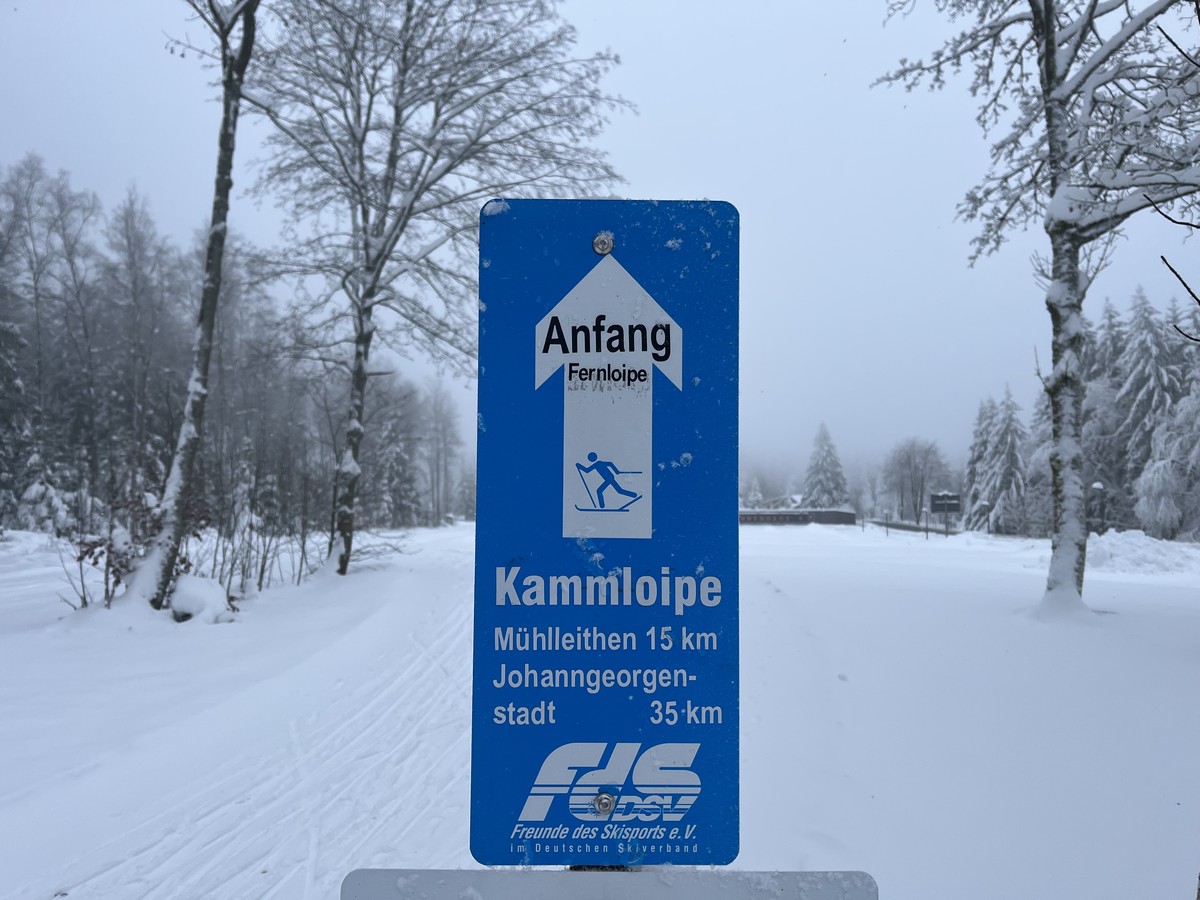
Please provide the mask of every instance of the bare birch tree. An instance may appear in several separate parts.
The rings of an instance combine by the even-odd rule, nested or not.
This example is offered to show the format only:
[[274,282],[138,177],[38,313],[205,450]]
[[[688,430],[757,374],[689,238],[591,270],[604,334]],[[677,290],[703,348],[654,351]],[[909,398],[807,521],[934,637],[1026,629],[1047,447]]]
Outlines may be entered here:
[[616,60],[609,54],[576,56],[574,31],[557,16],[556,3],[546,0],[285,0],[274,7],[282,20],[277,37],[263,53],[259,79],[246,97],[276,125],[261,186],[278,194],[294,221],[290,254],[298,274],[321,277],[329,288],[310,309],[309,333],[330,336],[325,352],[338,353],[337,340],[353,346],[341,365],[350,377],[344,446],[336,475],[337,570],[344,575],[351,559],[370,358],[378,340],[405,354],[411,350],[462,361],[473,353],[475,312],[473,264],[460,256],[473,235],[478,208],[490,197],[529,194],[590,194],[616,178],[601,153],[589,147],[614,100],[600,91],[599,80]]
[[210,226],[207,236],[203,281],[193,355],[193,364],[179,435],[160,505],[160,524],[129,587],[134,597],[147,599],[156,610],[167,602],[186,522],[182,509],[192,489],[194,462],[201,442],[214,328],[220,293],[236,135],[244,78],[255,44],[256,15],[260,0],[184,0],[217,40],[222,89],[222,115],[218,135],[218,157]]
[[[1052,552],[1046,589],[1037,610],[1043,614],[1085,609],[1082,598],[1087,541],[1081,436],[1084,383],[1081,363],[1084,341],[1082,301],[1123,223],[1140,210],[1191,198],[1200,187],[1200,78],[1194,66],[1182,61],[1156,25],[1184,16],[1184,5],[1174,0],[932,0],[938,11],[967,26],[925,60],[903,60],[882,82],[938,88],[965,68],[972,93],[979,99],[977,123],[992,140],[990,168],[959,206],[959,215],[980,224],[972,259],[999,250],[1009,230],[1040,222],[1049,240],[1049,255],[1036,263],[1052,325],[1052,370],[1043,379],[1052,414]],[[888,0],[889,16],[913,10],[917,0]]]
[[55,253],[52,200],[53,182],[40,157],[29,153],[10,173],[3,188],[15,212],[15,227],[12,241],[17,262],[17,292],[24,297],[30,308],[30,342],[35,365],[32,387],[28,391],[34,448],[41,447],[44,439],[42,424],[46,393],[48,346],[50,339],[49,313],[48,306]]
[[883,477],[898,503],[897,510],[899,517],[920,524],[925,508],[926,498],[932,488],[940,486],[939,481],[944,482],[948,470],[937,444],[933,441],[911,437],[894,446],[885,463]]

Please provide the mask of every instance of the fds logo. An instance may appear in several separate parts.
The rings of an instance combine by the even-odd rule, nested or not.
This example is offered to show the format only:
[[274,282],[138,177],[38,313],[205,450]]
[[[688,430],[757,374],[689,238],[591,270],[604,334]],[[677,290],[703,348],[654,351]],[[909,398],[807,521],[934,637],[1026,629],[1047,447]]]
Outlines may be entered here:
[[651,746],[642,752],[640,743],[615,743],[605,759],[608,743],[575,742],[563,745],[551,752],[544,761],[519,817],[520,821],[533,822],[545,821],[555,797],[566,795],[570,813],[582,821],[680,821],[700,794],[700,778],[690,767],[700,747],[700,743],[664,743]]

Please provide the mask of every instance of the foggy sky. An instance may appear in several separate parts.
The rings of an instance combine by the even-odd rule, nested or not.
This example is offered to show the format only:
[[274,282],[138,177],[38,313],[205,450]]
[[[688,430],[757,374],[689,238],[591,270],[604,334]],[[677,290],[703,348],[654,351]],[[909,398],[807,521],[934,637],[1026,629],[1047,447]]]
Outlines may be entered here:
[[[938,45],[949,28],[930,13],[884,24],[884,0],[834,4],[713,0],[567,0],[564,15],[579,28],[581,49],[612,48],[623,60],[603,86],[636,104],[638,113],[617,113],[601,143],[627,181],[616,193],[633,198],[726,200],[741,213],[741,425],[744,462],[772,459],[802,475],[818,425],[824,420],[847,466],[874,461],[905,436],[935,438],[954,462],[964,457],[978,403],[987,395],[1000,398],[1007,384],[1027,413],[1039,390],[1034,365],[1049,369],[1049,320],[1031,272],[1030,255],[1047,247],[1039,228],[1015,235],[999,254],[967,267],[973,225],[954,221],[955,204],[986,169],[987,143],[973,122],[973,107],[961,83],[938,94],[868,86],[903,56],[923,56]],[[212,71],[166,52],[167,36],[203,38],[182,2],[134,0],[108,4],[77,0],[11,0],[0,8],[0,78],[3,84],[0,166],[15,163],[29,150],[42,154],[51,170],[68,169],[74,188],[94,190],[110,210],[132,183],[147,196],[159,227],[183,246],[208,222],[219,112]],[[1095,320],[1106,295],[1123,311],[1139,284],[1160,308],[1173,296],[1192,303],[1157,259],[1164,252],[1185,269],[1196,255],[1178,230],[1150,214],[1135,219],[1110,268],[1095,282],[1084,309]],[[274,212],[245,198],[262,125],[243,119],[231,227],[258,242],[275,243]],[[461,388],[465,424],[474,420],[470,388]]]

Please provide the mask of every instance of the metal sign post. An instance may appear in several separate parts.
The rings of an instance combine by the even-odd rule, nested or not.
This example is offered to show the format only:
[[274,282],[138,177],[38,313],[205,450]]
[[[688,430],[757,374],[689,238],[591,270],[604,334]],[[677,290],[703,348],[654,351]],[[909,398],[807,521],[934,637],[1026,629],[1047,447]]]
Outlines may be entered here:
[[471,853],[482,864],[615,866],[730,863],[738,853],[738,582],[737,527],[738,215],[732,205],[716,202],[495,200],[481,211],[479,409],[471,811]]

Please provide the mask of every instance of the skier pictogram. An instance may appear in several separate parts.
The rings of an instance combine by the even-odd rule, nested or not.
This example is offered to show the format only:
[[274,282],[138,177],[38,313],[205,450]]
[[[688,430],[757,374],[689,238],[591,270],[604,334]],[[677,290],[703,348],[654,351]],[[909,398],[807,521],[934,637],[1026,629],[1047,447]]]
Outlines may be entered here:
[[[575,466],[591,502],[591,507],[585,507],[575,504],[576,510],[591,512],[623,512],[643,496],[636,492],[622,487],[615,477],[619,475],[641,475],[641,471],[620,470],[614,462],[600,459],[594,450],[586,455],[590,465],[577,462]],[[606,507],[604,492],[611,487],[619,494],[630,499],[619,507]],[[585,475],[590,472],[594,472],[600,477],[601,481],[594,495]]]
[[[559,372],[563,395],[561,484],[562,538],[652,539],[653,535],[653,437],[655,430],[654,382],[666,379],[674,390],[683,390],[684,330],[610,253],[603,256],[575,287],[543,316],[533,330],[534,390],[541,389]],[[596,515],[592,513],[624,511],[625,515]],[[603,507],[596,496],[598,488],[603,496]],[[579,490],[582,478],[588,494]],[[591,468],[603,459],[600,469]],[[589,461],[589,451],[598,455]]]

